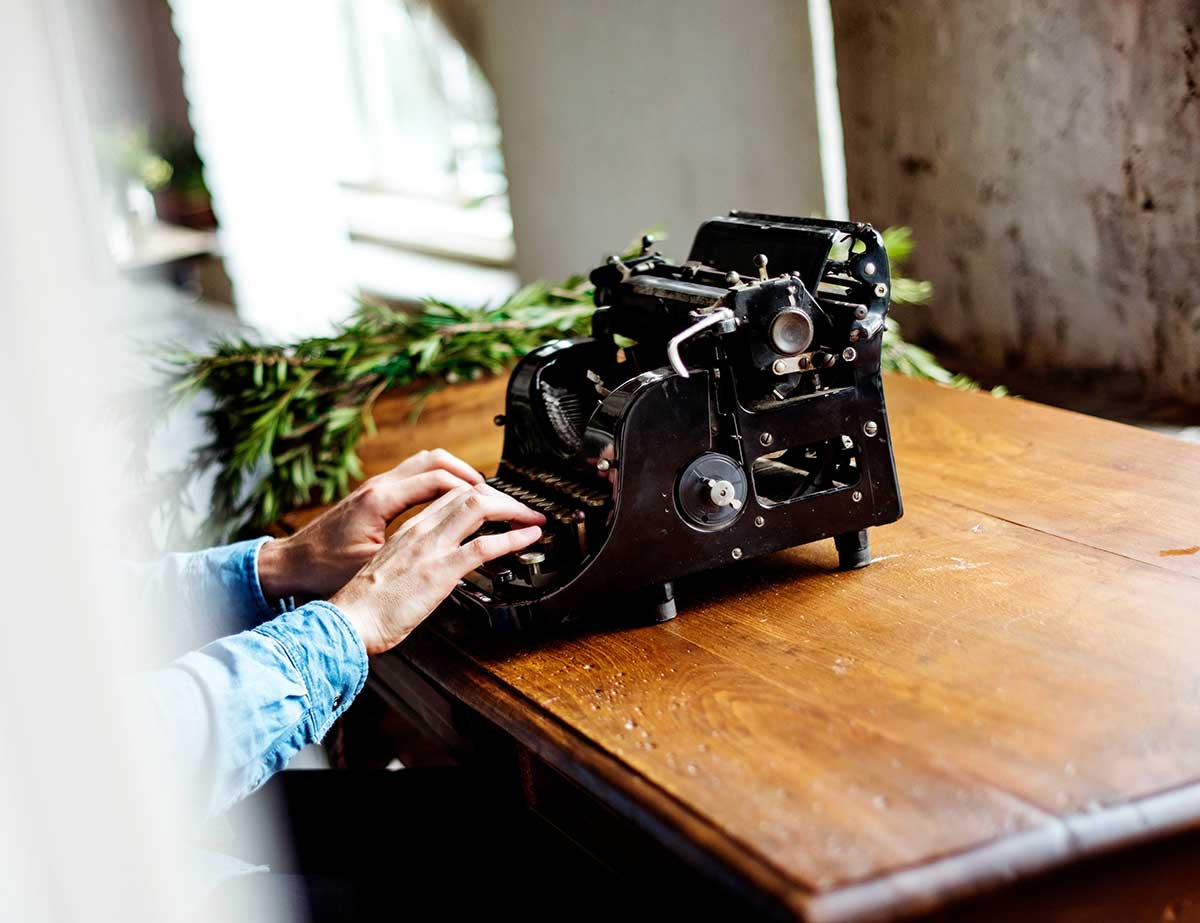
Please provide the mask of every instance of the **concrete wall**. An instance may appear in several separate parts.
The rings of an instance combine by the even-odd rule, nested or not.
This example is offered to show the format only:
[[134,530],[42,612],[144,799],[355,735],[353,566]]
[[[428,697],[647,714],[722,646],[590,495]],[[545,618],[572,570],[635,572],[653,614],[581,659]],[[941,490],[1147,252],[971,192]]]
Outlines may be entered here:
[[497,93],[514,218],[518,268],[524,278],[554,278],[587,269],[623,246],[640,230],[662,222],[672,235],[663,252],[684,257],[700,220],[736,208],[803,214],[824,212],[813,90],[813,69],[805,0],[556,0],[440,0],[437,4],[464,45],[476,55]]
[[847,156],[851,214],[880,224],[911,224],[918,244],[913,271],[935,282],[934,306],[900,313],[906,331],[947,341],[1003,381],[1005,369],[1109,370],[1138,376],[1147,394],[1200,400],[1200,65],[1200,5],[1193,0],[1094,2],[1090,0],[912,0],[902,5],[835,2],[833,10]]

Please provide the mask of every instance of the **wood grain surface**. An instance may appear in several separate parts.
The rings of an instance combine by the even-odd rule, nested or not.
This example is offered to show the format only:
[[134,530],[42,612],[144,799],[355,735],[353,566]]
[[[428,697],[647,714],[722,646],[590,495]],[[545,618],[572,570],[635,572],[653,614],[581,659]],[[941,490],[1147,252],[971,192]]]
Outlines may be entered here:
[[[1200,825],[1200,604],[1200,514],[1200,449],[1162,436],[1013,399],[999,400],[893,377],[886,384],[906,515],[899,523],[872,530],[874,565],[862,571],[839,573],[831,541],[723,568],[678,584],[680,617],[662,626],[598,630],[558,638],[502,640],[483,638],[442,616],[394,653],[455,699],[465,702],[618,810],[654,829],[666,847],[699,853],[807,920],[885,919],[931,910],[960,897],[1085,856]],[[400,425],[398,402],[380,408],[381,433],[364,450],[368,470],[380,470],[417,448],[441,444],[489,472],[498,460],[500,439],[490,419],[503,405],[503,382],[484,382],[434,395],[417,427]]]

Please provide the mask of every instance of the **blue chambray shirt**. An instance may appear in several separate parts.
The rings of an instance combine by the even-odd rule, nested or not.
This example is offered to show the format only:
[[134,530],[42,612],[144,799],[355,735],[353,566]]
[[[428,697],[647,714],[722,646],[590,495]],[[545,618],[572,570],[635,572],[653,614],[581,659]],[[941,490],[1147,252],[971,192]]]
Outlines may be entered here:
[[327,601],[312,602],[286,611],[273,610],[262,592],[257,569],[258,550],[267,537],[188,554],[173,554],[152,565],[134,565],[141,595],[148,608],[168,610],[181,621],[180,645],[187,651],[166,666],[130,676],[124,689],[139,719],[161,747],[174,780],[201,818],[212,818],[259,787],[306,745],[319,741],[362,689],[368,675],[368,659],[361,638],[344,613]]

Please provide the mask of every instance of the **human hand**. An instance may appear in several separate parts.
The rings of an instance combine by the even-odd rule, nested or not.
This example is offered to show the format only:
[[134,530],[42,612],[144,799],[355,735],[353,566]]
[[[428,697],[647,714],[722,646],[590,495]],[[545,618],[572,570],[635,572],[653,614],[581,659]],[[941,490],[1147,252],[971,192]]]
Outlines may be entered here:
[[[384,546],[330,601],[346,614],[358,631],[370,656],[387,651],[408,636],[450,593],[462,577],[485,562],[526,547],[539,538],[545,517],[484,483],[455,488],[405,523],[389,538]],[[488,522],[509,522],[513,529],[504,533],[481,535],[463,545],[462,541]]]
[[483,477],[462,460],[440,448],[417,453],[384,474],[367,479],[342,501],[291,536],[267,542],[259,549],[258,566],[260,583],[267,597],[327,598],[341,588],[384,544],[388,525],[394,518],[414,506],[442,496],[455,489],[483,483]]

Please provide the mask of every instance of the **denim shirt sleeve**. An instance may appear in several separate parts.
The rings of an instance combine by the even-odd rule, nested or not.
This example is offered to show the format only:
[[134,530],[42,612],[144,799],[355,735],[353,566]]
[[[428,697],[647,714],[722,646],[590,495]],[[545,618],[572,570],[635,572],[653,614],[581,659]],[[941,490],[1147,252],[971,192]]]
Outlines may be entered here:
[[329,602],[317,601],[284,613],[254,628],[211,643],[172,662],[167,667],[131,677],[125,689],[135,713],[156,740],[167,770],[188,801],[205,817],[213,817],[260,786],[306,745],[320,740],[364,686],[368,671],[367,655],[359,635],[342,611]]
[[179,651],[193,648],[217,638],[250,629],[280,613],[271,608],[261,588],[258,571],[258,550],[271,539],[264,537],[191,553],[171,554],[152,564],[126,564],[126,577],[145,617],[160,618],[168,615],[175,623],[163,627],[174,633]]

